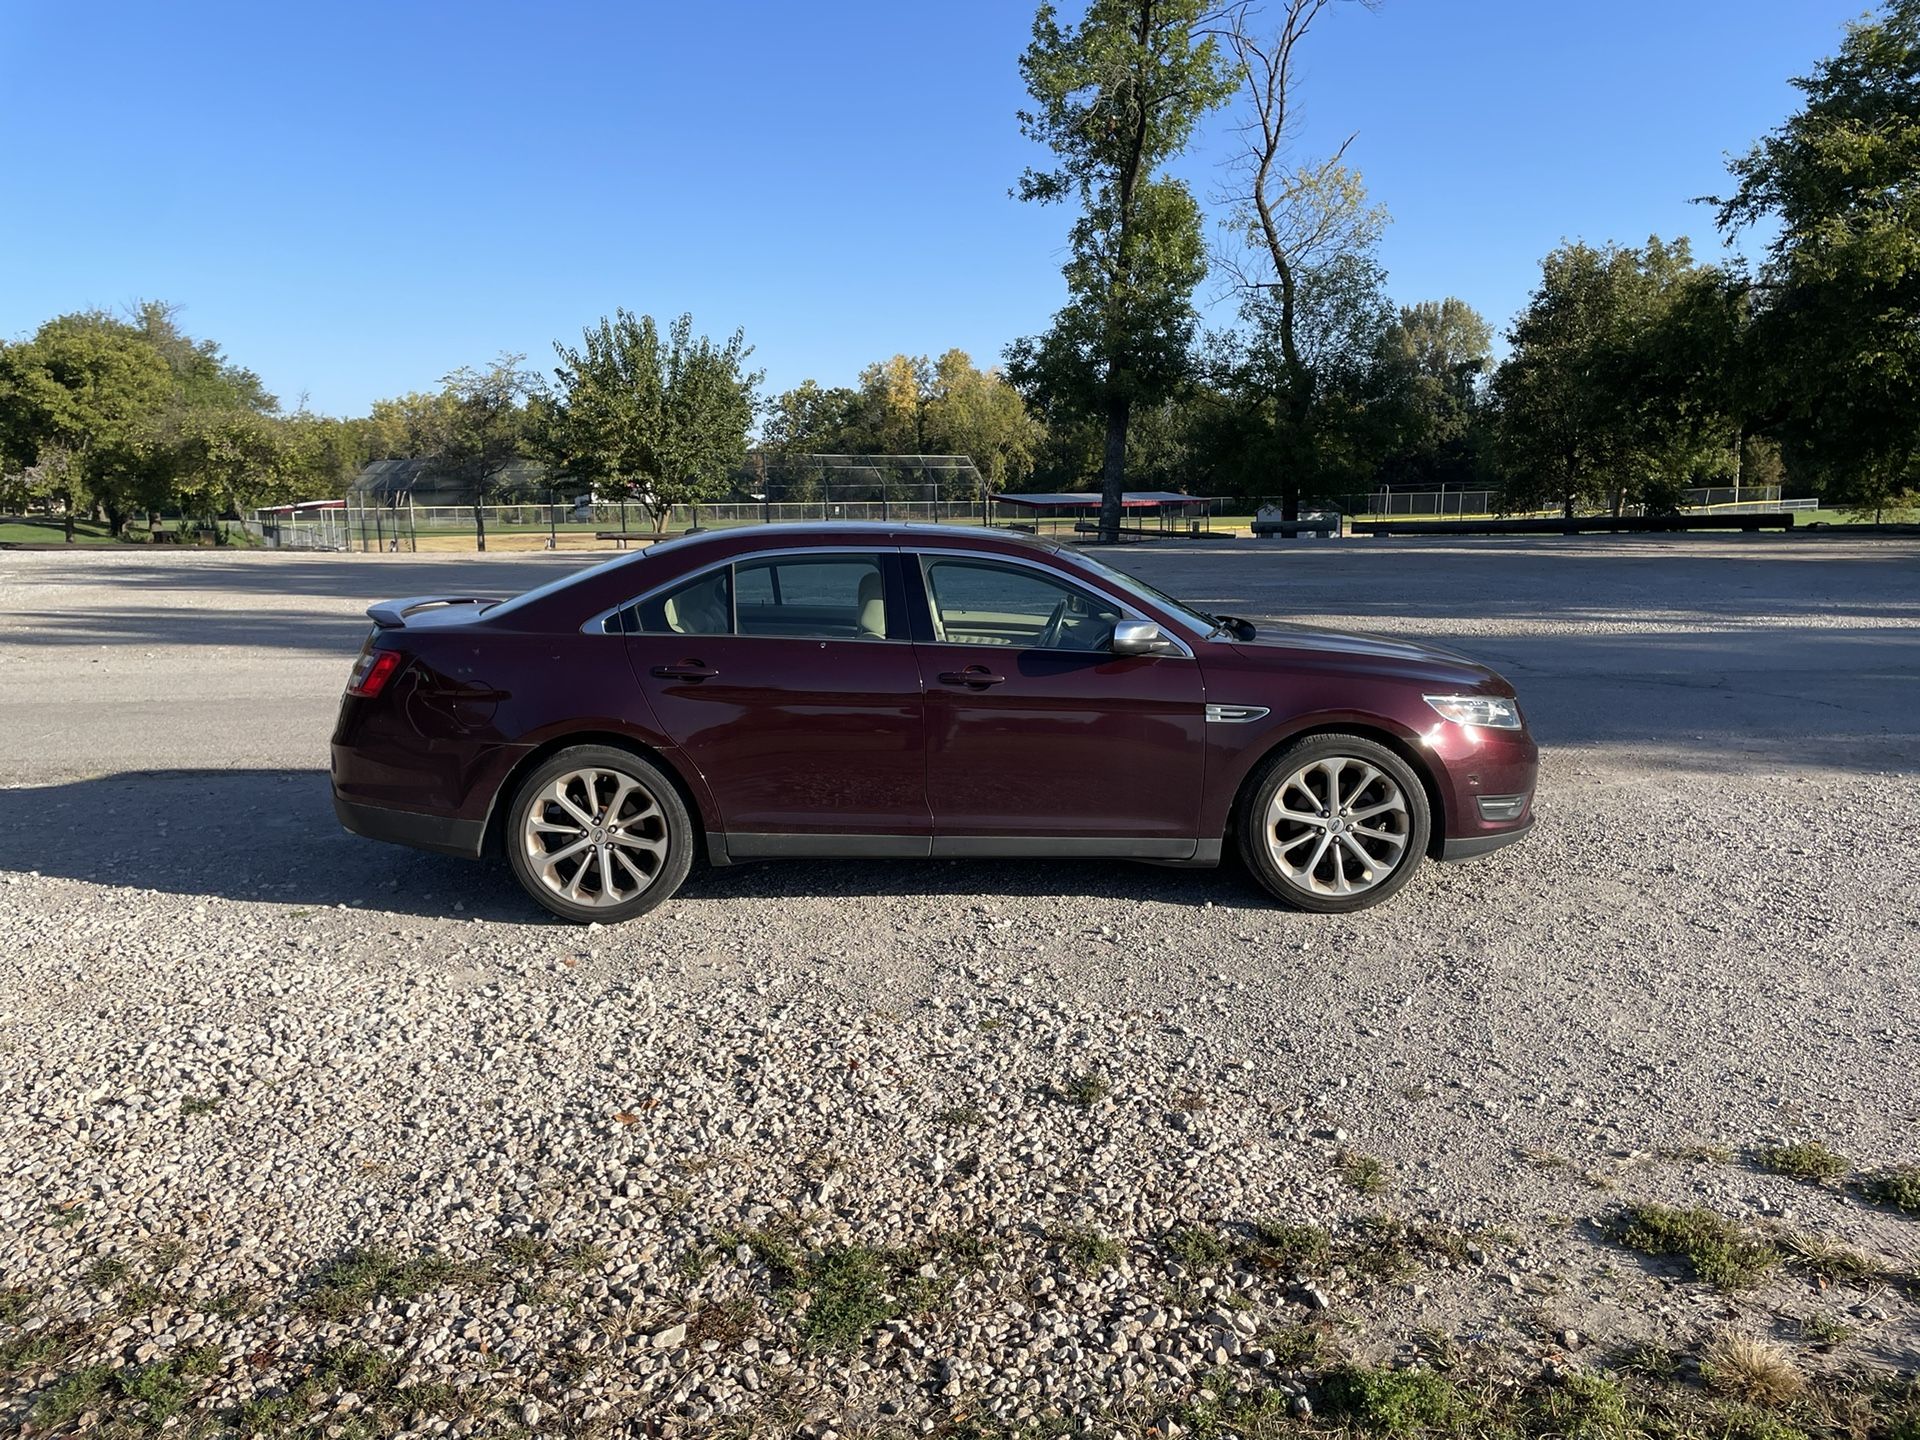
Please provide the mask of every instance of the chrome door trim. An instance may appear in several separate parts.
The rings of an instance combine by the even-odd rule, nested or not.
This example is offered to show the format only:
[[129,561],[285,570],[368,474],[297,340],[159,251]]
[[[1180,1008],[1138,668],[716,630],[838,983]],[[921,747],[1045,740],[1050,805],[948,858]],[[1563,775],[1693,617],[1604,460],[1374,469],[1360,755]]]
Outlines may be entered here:
[[1209,703],[1205,706],[1205,717],[1208,723],[1247,723],[1261,719],[1270,713],[1270,707]]

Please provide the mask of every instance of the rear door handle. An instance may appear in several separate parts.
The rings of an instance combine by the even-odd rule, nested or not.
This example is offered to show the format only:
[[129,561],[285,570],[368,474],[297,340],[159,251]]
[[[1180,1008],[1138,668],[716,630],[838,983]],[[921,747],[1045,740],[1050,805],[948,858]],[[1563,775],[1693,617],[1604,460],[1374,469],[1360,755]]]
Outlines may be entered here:
[[973,665],[959,671],[941,672],[937,678],[944,684],[974,688],[983,688],[1003,683],[1006,677],[992,672],[983,666]]
[[719,673],[717,669],[712,668],[697,660],[690,660],[677,663],[652,667],[650,674],[657,678],[670,679],[703,680],[716,677]]

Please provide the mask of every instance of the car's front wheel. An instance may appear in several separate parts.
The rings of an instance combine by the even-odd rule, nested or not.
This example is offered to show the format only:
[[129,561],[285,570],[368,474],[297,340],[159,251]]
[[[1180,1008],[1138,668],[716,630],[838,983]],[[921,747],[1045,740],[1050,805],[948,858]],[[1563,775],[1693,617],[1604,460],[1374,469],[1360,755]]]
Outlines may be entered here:
[[632,753],[606,746],[576,746],[557,753],[529,774],[516,792],[507,815],[506,846],[515,875],[535,901],[569,921],[613,923],[645,914],[669,899],[687,876],[692,857],[693,829],[678,791],[658,767]]
[[1301,738],[1272,755],[1255,778],[1240,814],[1238,844],[1246,866],[1265,889],[1290,906],[1318,913],[1348,913],[1383,902],[1407,883],[1427,850],[1432,824],[1427,792],[1407,762],[1386,746],[1357,735],[1323,734]]

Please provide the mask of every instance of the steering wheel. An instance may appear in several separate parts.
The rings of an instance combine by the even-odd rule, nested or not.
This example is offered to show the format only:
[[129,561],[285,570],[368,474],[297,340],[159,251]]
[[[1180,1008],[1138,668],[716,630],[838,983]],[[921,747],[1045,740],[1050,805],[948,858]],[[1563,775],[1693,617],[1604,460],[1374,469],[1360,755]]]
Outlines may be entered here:
[[1057,603],[1035,641],[1035,648],[1046,649],[1060,648],[1058,644],[1069,604],[1068,599],[1064,598]]

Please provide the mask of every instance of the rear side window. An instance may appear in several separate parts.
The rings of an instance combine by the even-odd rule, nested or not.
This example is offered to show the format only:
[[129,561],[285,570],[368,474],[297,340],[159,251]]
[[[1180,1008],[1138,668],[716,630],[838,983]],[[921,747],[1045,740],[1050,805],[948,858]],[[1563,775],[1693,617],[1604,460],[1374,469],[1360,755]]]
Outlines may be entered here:
[[731,570],[722,567],[641,602],[626,612],[631,618],[625,628],[653,634],[724,635],[732,632]]
[[789,556],[742,562],[736,568],[737,624],[740,635],[828,639],[885,639],[889,630],[884,574],[879,555],[835,555],[825,556]]
[[626,608],[612,628],[648,634],[729,635],[850,640],[887,638],[890,617],[884,568],[879,554],[826,554],[771,557],[717,569]]

